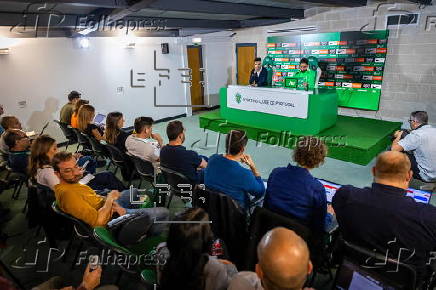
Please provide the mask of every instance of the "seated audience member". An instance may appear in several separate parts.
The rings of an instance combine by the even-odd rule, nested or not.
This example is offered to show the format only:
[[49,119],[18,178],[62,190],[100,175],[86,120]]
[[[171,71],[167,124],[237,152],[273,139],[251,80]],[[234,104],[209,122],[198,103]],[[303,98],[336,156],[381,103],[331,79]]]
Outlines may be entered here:
[[413,111],[410,116],[409,123],[412,131],[403,138],[403,131],[399,131],[395,132],[395,140],[393,141],[392,148],[393,151],[404,151],[410,159],[414,178],[428,182],[436,181],[436,128],[434,128],[428,124],[428,116],[426,111]]
[[[208,165],[204,173],[204,183],[207,188],[221,192],[230,196],[244,209],[249,209],[249,195],[260,198],[264,195],[265,187],[260,175],[250,155],[245,154],[245,149],[248,139],[244,130],[231,130],[226,139],[226,154],[215,154],[209,158]],[[250,169],[243,168],[240,163],[246,164]]]
[[91,137],[93,137],[99,141],[104,139],[104,133],[102,129],[93,123],[93,122],[95,115],[95,110],[93,106],[89,105],[84,105],[79,109],[78,114],[78,129],[82,132]]
[[312,271],[313,267],[310,258],[309,250],[305,241],[293,231],[282,227],[278,227],[268,232],[264,235],[257,248],[258,262],[256,266],[256,273],[245,271],[241,272],[234,276],[227,290],[262,290],[289,289],[302,290],[307,278]]
[[152,129],[153,119],[149,117],[139,117],[135,119],[134,127],[136,134],[133,134],[128,137],[125,143],[125,145],[129,154],[139,157],[145,160],[150,162],[155,163],[159,161],[160,153],[160,149],[163,145],[163,141],[161,136],[157,133],[153,133]]
[[124,120],[122,112],[112,112],[107,115],[106,119],[105,136],[106,142],[115,146],[122,152],[124,153],[127,151],[125,143],[126,143],[126,139],[131,135],[121,129],[124,127]]
[[213,256],[209,255],[213,239],[213,234],[210,227],[208,214],[203,209],[197,208],[189,208],[174,219],[179,222],[171,224],[168,237],[166,244],[167,248],[159,248],[158,252],[166,258],[166,262],[163,268],[158,268],[158,278],[161,289],[166,290],[178,289],[183,290],[205,289],[210,290],[225,290],[232,276],[237,273],[236,266],[225,260],[220,260]]
[[89,101],[87,100],[80,99],[75,103],[73,113],[72,111],[71,122],[71,127],[74,128],[78,129],[78,112],[80,108],[84,105],[89,104]]
[[9,147],[9,157],[8,164],[12,171],[20,173],[27,174],[27,170],[29,155],[30,141],[29,137],[27,137],[26,133],[20,130],[8,130],[5,134],[4,140],[6,145]]
[[160,154],[160,164],[168,168],[183,174],[193,182],[198,183],[203,183],[203,173],[200,169],[207,167],[207,163],[196,151],[188,150],[182,145],[185,140],[185,130],[181,121],[173,121],[168,123],[166,131],[169,141],[168,145],[162,146]]
[[3,153],[8,154],[9,152],[9,147],[5,144],[4,139],[6,131],[9,130],[15,129],[22,130],[22,127],[20,121],[14,116],[4,116],[1,121],[1,125],[4,129],[5,131],[0,137],[0,151]]
[[89,186],[80,184],[79,181],[82,177],[83,172],[77,165],[76,159],[70,152],[57,152],[53,158],[52,165],[55,173],[61,182],[54,186],[55,197],[59,207],[61,210],[83,221],[92,227],[105,226],[112,220],[112,213],[120,214],[120,218],[127,214],[140,214],[149,216],[150,224],[148,227],[144,227],[145,233],[151,233],[160,234],[163,229],[163,224],[154,223],[154,220],[167,220],[169,215],[168,209],[164,208],[145,208],[139,209],[137,205],[133,204],[130,200],[139,200],[137,190],[132,190],[132,193],[128,190],[121,192],[114,190],[108,193],[106,197],[99,196]]
[[432,256],[432,252],[436,250],[436,208],[430,204],[418,203],[412,198],[405,195],[413,174],[410,161],[404,153],[389,151],[380,154],[377,158],[375,167],[371,170],[374,176],[374,182],[371,187],[357,188],[350,185],[342,186],[333,197],[333,204],[340,230],[344,239],[370,249],[375,249],[384,254],[388,250],[391,256],[397,260],[400,256],[401,262],[417,266],[419,276],[425,275],[425,266]]
[[66,124],[71,125],[71,119],[76,102],[81,98],[81,94],[76,91],[71,91],[68,96],[68,103],[64,105],[61,109],[60,113],[60,117],[59,121]]
[[308,226],[314,231],[319,232],[328,231],[335,223],[333,217],[333,210],[331,206],[327,206],[327,201],[324,186],[316,178],[311,175],[310,170],[319,167],[324,161],[327,151],[327,147],[321,139],[307,136],[300,140],[294,150],[293,155],[294,160],[297,164],[297,167],[290,164],[286,167],[281,167],[273,169],[268,180],[266,193],[263,206],[273,211],[296,219]]
[[[48,187],[53,190],[55,186],[60,183],[59,179],[56,175],[51,164],[52,160],[58,149],[55,140],[48,135],[40,135],[32,143],[31,150],[29,172],[31,177],[35,179],[37,183]],[[124,190],[125,188],[122,182],[117,179],[115,175],[111,172],[106,171],[94,174],[94,170],[92,179],[88,181],[87,178],[80,181],[95,190],[102,190],[106,189],[113,190]],[[89,156],[81,156],[77,162],[79,166],[83,166],[87,162],[96,162]],[[88,171],[89,164],[85,170]]]

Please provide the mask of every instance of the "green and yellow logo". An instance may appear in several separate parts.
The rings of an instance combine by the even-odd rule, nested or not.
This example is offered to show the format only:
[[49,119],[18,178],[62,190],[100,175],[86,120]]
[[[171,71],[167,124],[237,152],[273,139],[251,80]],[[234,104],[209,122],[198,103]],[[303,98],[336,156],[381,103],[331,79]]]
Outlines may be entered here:
[[241,103],[242,99],[242,97],[240,93],[236,93],[235,98],[236,101],[239,105]]

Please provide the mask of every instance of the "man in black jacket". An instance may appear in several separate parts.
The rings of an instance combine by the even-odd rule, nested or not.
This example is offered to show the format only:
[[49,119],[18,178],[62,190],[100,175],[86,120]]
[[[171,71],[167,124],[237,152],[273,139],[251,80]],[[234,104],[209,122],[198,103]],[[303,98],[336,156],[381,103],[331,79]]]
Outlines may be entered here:
[[411,164],[407,156],[403,153],[392,151],[388,151],[378,155],[375,167],[373,168],[374,182],[371,187],[359,188],[348,185],[341,187],[336,193],[332,200],[338,223],[344,239],[371,249],[375,249],[384,254],[389,250],[389,255],[405,263],[414,265],[417,269],[418,278],[425,277],[427,270],[426,264],[433,261],[436,248],[436,208],[430,204],[418,203],[413,198],[406,196],[408,186],[413,174],[411,170]]
[[261,58],[255,58],[254,63],[254,69],[251,71],[250,76],[249,82],[250,86],[261,87],[266,86],[267,84],[267,70],[262,66],[261,62]]

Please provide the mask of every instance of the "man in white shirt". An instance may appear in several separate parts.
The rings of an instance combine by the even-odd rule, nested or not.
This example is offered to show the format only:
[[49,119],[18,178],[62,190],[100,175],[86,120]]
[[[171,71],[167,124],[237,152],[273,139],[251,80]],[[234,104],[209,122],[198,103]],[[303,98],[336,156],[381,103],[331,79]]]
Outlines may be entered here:
[[153,133],[152,129],[153,119],[149,117],[139,117],[135,119],[134,126],[136,134],[133,134],[128,137],[125,144],[128,153],[134,156],[136,156],[150,162],[155,163],[159,162],[160,149],[163,145],[163,141],[161,136],[157,133]]
[[395,132],[395,140],[393,141],[392,148],[393,151],[404,151],[409,157],[411,164],[414,178],[422,180],[426,182],[432,182],[436,181],[436,128],[434,128],[430,125],[428,125],[428,116],[426,111],[416,111],[411,113],[409,120],[409,123],[412,131],[404,137],[402,137],[403,130]]

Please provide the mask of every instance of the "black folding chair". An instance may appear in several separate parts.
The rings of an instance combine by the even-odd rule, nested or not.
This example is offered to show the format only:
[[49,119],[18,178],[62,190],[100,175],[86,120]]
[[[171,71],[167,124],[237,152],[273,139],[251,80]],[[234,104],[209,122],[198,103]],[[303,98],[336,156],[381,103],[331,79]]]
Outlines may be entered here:
[[92,151],[92,147],[89,141],[85,136],[85,135],[81,133],[78,129],[74,128],[72,128],[72,129],[76,136],[78,141],[78,146],[77,144],[76,152],[78,152],[81,145],[82,147],[82,151],[84,151],[86,153],[91,153]]
[[141,158],[133,155],[127,154],[127,155],[130,159],[134,165],[135,169],[135,171],[132,171],[131,181],[133,179],[133,175],[135,172],[139,175],[140,181],[138,187],[139,188],[141,188],[142,182],[144,180],[154,186],[155,174],[154,168],[152,163]]
[[55,199],[54,192],[48,187],[37,183],[33,183],[29,186],[28,197],[28,209],[27,216],[29,227],[38,226],[37,233],[39,233],[40,229],[44,229],[45,235],[51,248],[56,248],[57,246],[56,240],[69,240],[69,244],[71,242],[72,232],[72,224],[70,219],[57,215],[53,210],[51,206]]
[[248,238],[247,221],[246,213],[233,198],[223,193],[206,188],[204,189],[198,188],[194,191],[193,198],[193,206],[203,208],[209,215],[212,230],[216,237],[222,239],[227,246],[228,251],[228,255],[232,261],[236,264],[238,269],[243,269]]
[[130,184],[133,179],[134,175],[132,172],[134,172],[133,168],[134,166],[127,155],[128,154],[126,154],[122,152],[115,146],[106,142],[104,142],[103,146],[107,149],[108,153],[109,151],[110,159],[115,168],[114,174],[116,174],[118,170],[119,169],[120,169],[122,174],[123,180]]
[[[28,179],[29,179],[28,175],[20,172],[16,172],[12,170],[9,166],[6,166],[6,170],[8,171],[5,178],[7,181],[9,185],[13,185],[14,187],[13,193],[11,197],[16,200],[18,199],[23,185],[29,186],[28,185]],[[27,201],[23,210],[23,213],[27,205]]]
[[67,140],[67,144],[66,145],[65,150],[67,150],[69,145],[74,144],[77,142],[77,138],[75,132],[74,132],[72,127],[65,123],[63,123],[57,120],[54,120],[54,122],[58,124],[63,134]]
[[[79,246],[76,251],[75,256],[72,262],[71,268],[73,268],[74,264],[77,259],[80,252],[84,246],[85,243],[91,244],[93,246],[98,246],[98,243],[95,241],[93,233],[93,228],[87,224],[80,220],[62,211],[58,206],[56,201],[54,201],[51,206],[54,212],[62,217],[66,218],[72,222],[75,235],[74,235],[80,242]],[[67,246],[66,252],[68,252],[72,242]]]
[[104,145],[99,142],[95,137],[87,135],[88,134],[81,133],[83,137],[87,139],[89,144],[90,144],[93,152],[93,154],[96,158],[100,157],[104,159],[109,158],[110,155],[106,148],[105,149]]
[[[192,199],[192,195],[196,188],[196,184],[183,174],[167,167],[161,163],[160,168],[165,179],[170,188],[169,189],[170,194],[168,203],[167,207],[169,208],[174,195],[181,197],[183,201],[187,199]],[[191,194],[187,194],[186,192],[191,192]]]
[[[344,248],[344,259],[348,259],[355,262],[367,271],[375,273],[384,279],[394,282],[399,287],[395,289],[417,289],[417,274],[416,268],[413,266],[400,261],[397,259],[389,257],[386,253],[381,253],[353,243],[343,240],[342,241]],[[419,290],[423,288],[419,287]]]

